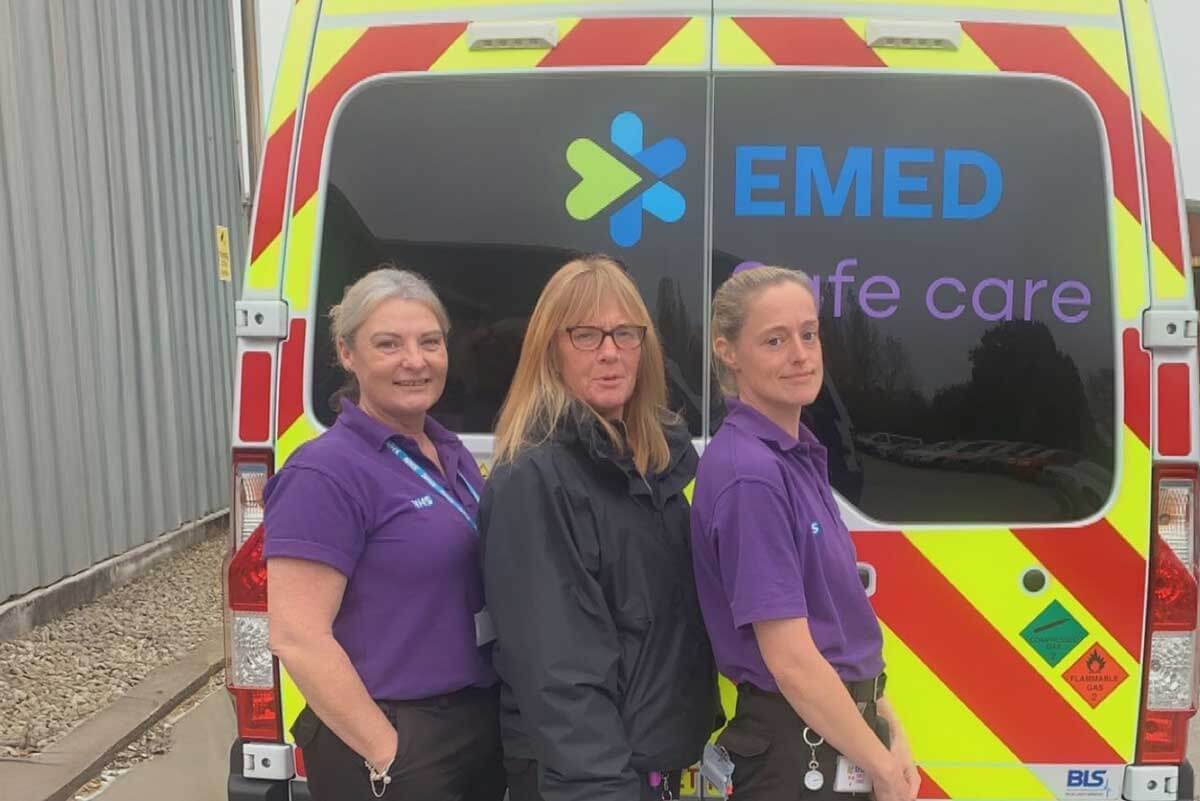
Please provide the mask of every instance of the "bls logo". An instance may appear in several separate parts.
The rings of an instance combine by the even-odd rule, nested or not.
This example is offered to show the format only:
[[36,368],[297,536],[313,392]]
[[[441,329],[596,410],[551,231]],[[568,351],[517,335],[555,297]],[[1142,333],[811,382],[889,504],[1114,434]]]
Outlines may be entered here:
[[[611,123],[610,140],[614,146],[652,176],[654,181],[650,187],[639,193],[611,215],[609,222],[610,236],[615,243],[623,247],[635,246],[641,239],[643,210],[666,223],[677,222],[685,213],[686,203],[682,194],[662,180],[681,167],[686,160],[687,150],[678,138],[664,138],[649,147],[643,147],[643,122],[636,113],[627,111],[617,115]],[[579,138],[570,143],[566,152],[567,162],[581,179],[566,198],[566,209],[572,218],[583,221],[591,219],[648,179],[589,138]]]
[[1067,788],[1074,788],[1098,789],[1107,787],[1107,770],[1090,770],[1072,769],[1067,772]]

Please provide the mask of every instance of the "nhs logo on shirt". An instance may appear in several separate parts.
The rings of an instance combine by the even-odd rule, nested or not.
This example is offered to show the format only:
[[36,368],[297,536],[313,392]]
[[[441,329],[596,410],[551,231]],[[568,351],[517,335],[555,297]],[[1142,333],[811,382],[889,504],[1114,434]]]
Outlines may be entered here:
[[411,501],[412,505],[418,510],[430,508],[434,505],[434,501],[431,495],[426,495]]

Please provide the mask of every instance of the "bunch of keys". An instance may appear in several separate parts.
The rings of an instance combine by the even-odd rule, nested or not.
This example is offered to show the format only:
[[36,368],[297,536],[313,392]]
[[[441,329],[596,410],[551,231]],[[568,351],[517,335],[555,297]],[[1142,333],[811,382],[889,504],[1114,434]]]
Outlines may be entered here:
[[[809,727],[805,727],[803,734],[804,741],[811,748],[811,757],[808,770],[804,777],[805,787],[809,790],[815,792],[821,789],[825,783],[825,778],[820,769],[820,764],[817,758],[816,749],[825,742],[822,736],[812,731]],[[815,742],[810,739],[810,735],[816,737]]]
[[659,798],[663,801],[673,801],[674,797],[672,792],[667,774],[665,772],[651,771],[649,775],[649,783],[652,789],[660,793]]

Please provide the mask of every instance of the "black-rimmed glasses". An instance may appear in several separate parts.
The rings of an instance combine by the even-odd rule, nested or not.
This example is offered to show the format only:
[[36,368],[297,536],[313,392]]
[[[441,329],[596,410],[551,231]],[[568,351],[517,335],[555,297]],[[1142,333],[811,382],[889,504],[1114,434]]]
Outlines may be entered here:
[[640,347],[644,340],[647,330],[647,325],[620,325],[608,330],[593,326],[572,326],[565,329],[573,346],[577,349],[583,351],[593,351],[600,348],[605,338],[611,336],[615,346],[622,350],[632,350]]

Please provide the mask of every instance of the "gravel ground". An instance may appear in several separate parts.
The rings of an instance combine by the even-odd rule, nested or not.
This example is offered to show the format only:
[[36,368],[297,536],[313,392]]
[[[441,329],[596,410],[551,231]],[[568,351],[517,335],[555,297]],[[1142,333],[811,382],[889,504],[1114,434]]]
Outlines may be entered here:
[[172,734],[175,723],[208,697],[217,692],[224,692],[224,671],[218,671],[204,687],[174,710],[137,740],[131,743],[106,766],[97,777],[79,789],[73,797],[73,801],[90,801],[95,798],[115,780],[138,764],[168,752],[173,744]]
[[221,625],[223,609],[220,568],[227,540],[219,535],[177,555],[140,578],[16,640],[0,642],[0,757],[25,757],[43,751],[84,720],[111,703],[155,669],[183,657]]

